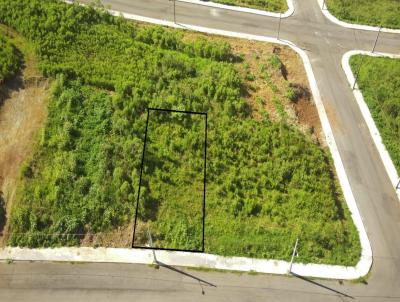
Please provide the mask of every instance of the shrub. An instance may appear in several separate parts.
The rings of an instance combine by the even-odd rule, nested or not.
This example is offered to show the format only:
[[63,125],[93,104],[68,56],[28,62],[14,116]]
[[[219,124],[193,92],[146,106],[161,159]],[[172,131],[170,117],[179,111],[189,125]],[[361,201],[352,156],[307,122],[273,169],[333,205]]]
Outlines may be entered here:
[[8,77],[15,75],[19,68],[21,63],[20,55],[18,53],[17,49],[4,37],[0,35],[0,84]]

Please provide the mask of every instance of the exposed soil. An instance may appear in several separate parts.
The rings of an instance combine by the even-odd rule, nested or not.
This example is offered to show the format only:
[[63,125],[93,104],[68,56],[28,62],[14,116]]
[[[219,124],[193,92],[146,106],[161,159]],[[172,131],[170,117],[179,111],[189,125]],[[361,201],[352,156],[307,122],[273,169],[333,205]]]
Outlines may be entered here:
[[[47,100],[49,95],[49,84],[48,80],[42,78],[37,67],[36,60],[29,52],[24,50],[25,46],[17,42],[21,39],[15,32],[8,30],[8,35],[18,40],[13,41],[24,55],[24,65],[20,74],[12,79],[5,82],[0,88],[1,105],[0,110],[0,189],[6,204],[6,212],[10,213],[12,202],[15,196],[19,172],[21,167],[25,160],[31,156],[34,146],[36,136],[46,117]],[[6,222],[3,232],[7,233],[8,225]],[[0,27],[0,31],[4,31],[4,27]],[[3,238],[0,237],[0,246]]]
[[132,243],[133,223],[126,226],[119,227],[115,230],[111,232],[106,232],[93,234],[88,232],[81,241],[80,245],[86,247],[105,247],[126,248],[130,248]]
[[[257,108],[257,99],[261,98],[265,101],[263,105],[270,119],[277,120],[281,119],[273,100],[273,96],[277,97],[284,107],[288,117],[288,122],[294,124],[305,133],[309,133],[323,145],[325,145],[325,140],[317,109],[313,100],[311,91],[303,63],[298,54],[288,47],[274,44],[233,38],[221,37],[203,34],[208,39],[220,41],[226,41],[230,44],[234,54],[244,59],[242,63],[237,64],[239,71],[245,79],[247,73],[254,76],[254,80],[245,80],[247,93],[245,97],[254,110],[254,117],[258,119],[260,115]],[[270,65],[268,61],[273,54],[277,55],[283,64],[281,70],[275,70]],[[297,91],[299,96],[295,102],[289,101],[286,96],[287,89],[289,84]],[[277,89],[274,90],[263,77],[263,73],[260,69],[264,64],[265,72],[269,75],[271,82],[275,84]],[[185,32],[183,37],[187,41],[192,41],[201,35],[197,33]],[[247,68],[244,63],[248,64]]]

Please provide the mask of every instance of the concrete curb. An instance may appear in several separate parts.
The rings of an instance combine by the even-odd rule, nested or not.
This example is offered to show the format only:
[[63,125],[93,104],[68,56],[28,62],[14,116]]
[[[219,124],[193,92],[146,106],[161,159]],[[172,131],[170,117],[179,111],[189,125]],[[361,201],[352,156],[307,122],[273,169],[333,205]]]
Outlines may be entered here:
[[[353,93],[358,104],[364,119],[367,125],[374,142],[377,148],[382,161],[384,165],[391,182],[397,194],[399,200],[400,202],[400,188],[396,190],[400,178],[395,167],[391,158],[383,142],[379,131],[372,116],[361,92],[358,87],[357,83],[353,92]],[[354,75],[351,68],[349,61],[352,56],[357,55],[366,55],[374,57],[387,57],[396,59],[400,59],[400,55],[396,55],[384,53],[373,53],[365,51],[353,50],[353,51],[346,52],[342,58],[342,67],[346,75],[350,85],[354,85],[355,79]]]
[[[327,18],[332,22],[340,26],[353,29],[372,31],[379,31],[379,27],[366,25],[348,23],[340,20],[331,14],[326,5],[326,3],[324,6],[324,0],[317,0],[321,9],[322,12],[325,16]],[[382,28],[381,30],[382,32],[391,33],[400,33],[400,29],[399,29]]]
[[[120,15],[128,19],[201,32],[205,33],[279,44],[289,46],[300,55],[303,61],[328,145],[332,155],[339,180],[353,220],[359,234],[362,249],[361,258],[355,267],[348,267],[336,265],[309,264],[293,263],[292,271],[300,275],[312,277],[339,279],[355,279],[367,274],[372,266],[372,250],[344,168],[320,94],[310,61],[306,53],[292,43],[273,38],[201,27],[185,24],[176,24],[172,22],[109,10],[112,15]],[[150,264],[154,261],[152,251],[136,249],[96,248],[68,248],[40,249],[12,248],[0,249],[0,259],[51,261],[113,262]],[[227,257],[208,254],[174,252],[168,251],[156,251],[157,259],[170,265],[194,267],[203,267],[221,269],[247,271],[276,274],[287,274],[290,266],[290,262],[284,261],[257,259],[241,257]]]
[[178,0],[176,1],[183,2],[205,6],[222,9],[234,11],[254,14],[272,17],[275,17],[280,18],[278,17],[285,18],[290,17],[294,12],[294,7],[293,0],[287,0],[288,10],[282,14],[273,12],[266,11],[258,9],[249,8],[237,6],[229,5],[222,4],[209,1],[199,0]]

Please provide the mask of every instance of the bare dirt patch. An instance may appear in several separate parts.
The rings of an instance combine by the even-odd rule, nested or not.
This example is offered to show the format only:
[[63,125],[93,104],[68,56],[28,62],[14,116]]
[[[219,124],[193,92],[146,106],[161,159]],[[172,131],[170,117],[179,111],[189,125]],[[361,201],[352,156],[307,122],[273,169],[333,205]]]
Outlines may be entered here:
[[[247,93],[245,97],[254,110],[254,118],[259,119],[261,115],[260,104],[268,114],[269,118],[276,121],[282,118],[277,107],[277,103],[281,103],[287,115],[287,119],[289,123],[294,124],[302,131],[309,134],[323,145],[325,145],[325,140],[317,109],[313,100],[308,80],[303,63],[299,55],[290,48],[286,46],[247,40],[224,37],[188,32],[184,32],[184,40],[189,41],[193,41],[201,35],[215,41],[225,41],[229,43],[235,55],[242,58],[243,62],[237,64],[238,69],[245,81]],[[282,68],[274,68],[269,61],[273,55],[277,55],[282,63]],[[288,100],[287,94],[289,85],[295,90],[298,96],[295,102]]]
[[133,223],[125,226],[119,227],[111,232],[93,233],[87,233],[81,241],[80,246],[87,247],[105,247],[126,248],[130,248],[132,243]]

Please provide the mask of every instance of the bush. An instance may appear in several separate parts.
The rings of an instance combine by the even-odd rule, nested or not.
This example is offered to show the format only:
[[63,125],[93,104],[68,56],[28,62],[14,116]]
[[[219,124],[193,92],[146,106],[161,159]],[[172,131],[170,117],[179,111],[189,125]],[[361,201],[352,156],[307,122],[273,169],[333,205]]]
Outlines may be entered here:
[[16,48],[4,37],[0,33],[0,84],[7,78],[15,75],[18,70],[20,66],[21,60]]

